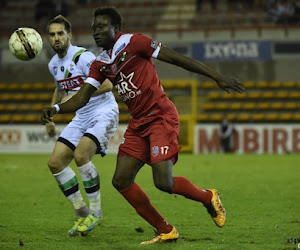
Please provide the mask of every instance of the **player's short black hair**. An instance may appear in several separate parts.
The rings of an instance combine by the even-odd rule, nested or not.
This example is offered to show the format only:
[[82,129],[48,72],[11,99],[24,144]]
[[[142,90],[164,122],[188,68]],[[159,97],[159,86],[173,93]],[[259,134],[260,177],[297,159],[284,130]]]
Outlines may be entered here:
[[120,13],[116,7],[112,6],[106,6],[104,7],[98,7],[94,12],[94,17],[96,17],[100,15],[106,15],[110,17],[111,23],[112,25],[116,25],[120,27],[118,28],[121,29],[122,23],[122,17]]
[[49,22],[47,26],[47,32],[49,32],[49,26],[54,23],[64,24],[65,28],[65,31],[66,29],[67,33],[70,33],[72,29],[71,24],[67,18],[61,15],[58,15],[51,20]]

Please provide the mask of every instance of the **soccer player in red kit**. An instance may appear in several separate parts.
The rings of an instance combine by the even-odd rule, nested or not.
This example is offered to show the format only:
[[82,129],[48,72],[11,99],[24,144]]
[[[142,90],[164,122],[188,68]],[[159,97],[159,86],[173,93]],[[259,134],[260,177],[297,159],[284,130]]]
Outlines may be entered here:
[[172,194],[179,194],[204,205],[218,227],[223,227],[226,219],[226,214],[219,198],[218,190],[213,189],[203,190],[194,185],[186,177],[172,176],[172,167],[176,163],[180,147],[178,146],[179,120],[177,111],[173,103],[165,96],[152,61],[152,57],[162,61],[176,65],[190,71],[204,75],[214,80],[219,87],[228,92],[232,91],[243,92],[244,88],[241,82],[235,78],[225,76],[197,61],[179,54],[155,41],[141,34],[124,34],[120,32],[122,19],[117,9],[113,7],[101,7],[95,10],[92,28],[95,41],[98,47],[102,47],[103,51],[91,65],[90,74],[81,88],[73,97],[64,103],[54,105],[43,110],[41,121],[44,123],[50,120],[54,114],[72,112],[78,109],[87,103],[90,97],[100,86],[103,81],[107,78],[111,81],[128,107],[131,115],[130,121],[119,149],[116,168],[113,179],[113,185],[136,210],[136,212],[157,230],[157,235],[152,239],[140,244],[149,244],[178,240],[179,234],[175,227],[168,223],[153,206],[144,191],[134,181],[138,172],[145,163],[149,164],[152,168],[154,183],[156,187],[162,191]]

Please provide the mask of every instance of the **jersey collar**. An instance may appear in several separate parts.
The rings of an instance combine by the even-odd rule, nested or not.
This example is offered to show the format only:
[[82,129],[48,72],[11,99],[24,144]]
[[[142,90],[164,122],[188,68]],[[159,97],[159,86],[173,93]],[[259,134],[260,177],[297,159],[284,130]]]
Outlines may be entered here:
[[120,32],[115,36],[114,41],[115,44],[117,41],[123,34],[124,33]]
[[[114,40],[114,44],[115,46],[115,44],[118,40],[123,34],[124,33],[120,32],[115,36]],[[112,53],[114,46],[110,49],[108,51],[107,49],[107,54],[111,57],[112,57]]]

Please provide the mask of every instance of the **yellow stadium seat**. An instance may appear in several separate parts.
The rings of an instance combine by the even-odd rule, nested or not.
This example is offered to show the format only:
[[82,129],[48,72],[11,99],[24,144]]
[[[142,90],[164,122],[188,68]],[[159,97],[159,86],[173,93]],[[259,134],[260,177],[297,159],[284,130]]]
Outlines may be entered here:
[[197,120],[200,122],[204,122],[208,120],[208,114],[200,114],[198,115],[197,116]]
[[238,110],[242,108],[242,106],[240,102],[234,102],[230,104],[230,109],[233,110]]
[[270,108],[273,109],[282,109],[283,107],[283,103],[281,102],[274,102],[270,104]]
[[235,120],[237,115],[234,113],[228,113],[230,114],[226,114],[226,119],[229,121],[234,121]]
[[11,99],[11,100],[20,101],[24,100],[25,94],[21,93],[15,93],[17,94],[12,94]]
[[12,98],[12,94],[8,93],[2,93],[4,94],[0,94],[0,100],[5,101],[13,99]]
[[18,110],[18,106],[20,105],[14,104],[7,104],[6,106],[6,110],[10,112],[14,112]]
[[246,102],[244,103],[243,103],[242,107],[244,108],[242,109],[249,110],[254,110],[256,107],[256,103],[254,102]]
[[250,121],[250,117],[251,117],[249,113],[241,113],[237,115],[237,120],[244,122]]
[[7,85],[9,84],[6,83],[0,83],[0,90],[6,90],[7,89]]
[[256,87],[259,88],[264,88],[268,87],[268,83],[265,81],[260,81],[256,83]]
[[39,97],[39,94],[33,93],[29,93],[23,96],[25,97],[23,98],[24,100],[33,101],[37,101]]
[[15,123],[20,123],[25,122],[25,115],[23,114],[13,114],[11,117],[11,121]]
[[224,102],[218,102],[217,104],[216,102],[215,108],[218,110],[223,110],[228,109],[228,105],[229,107],[228,103]]
[[260,122],[264,120],[264,114],[262,113],[255,113],[251,115],[251,120]]
[[32,86],[34,86],[30,83],[22,83],[24,84],[20,84],[20,90],[32,90]]
[[244,99],[248,96],[247,95],[246,93],[232,93],[231,96],[232,94],[233,98],[240,99]]
[[220,98],[223,99],[230,99],[234,98],[234,95],[230,93],[224,92],[223,91],[220,95]]
[[214,103],[210,102],[206,102],[208,103],[203,103],[202,106],[203,109],[206,110],[212,110],[216,108]]
[[279,116],[279,120],[282,121],[288,121],[292,120],[293,117],[292,113],[283,113],[285,114],[280,114]]
[[259,91],[251,91],[253,92],[248,92],[247,95],[248,98],[252,99],[256,99],[260,98],[261,94],[261,92]]
[[287,102],[284,104],[284,108],[287,109],[297,109],[297,102]]
[[220,97],[220,92],[219,92],[212,91],[208,93],[207,97],[210,99],[219,99]]
[[51,101],[52,97],[52,93],[43,93],[38,95],[38,99],[42,101]]
[[276,94],[272,91],[264,91],[266,92],[262,92],[262,96],[261,97],[265,99],[267,99],[274,98],[274,94]]
[[203,89],[208,89],[215,88],[216,87],[216,83],[211,81],[207,81],[207,82],[200,83],[199,86],[200,87],[205,88]]
[[24,120],[25,122],[34,123],[39,123],[40,121],[40,115],[38,114],[28,114],[24,116]]
[[11,90],[19,90],[21,86],[21,84],[19,83],[10,83],[6,85],[6,89]]
[[6,114],[4,115],[0,115],[0,123],[7,123],[11,121],[11,115],[10,114]]
[[120,114],[119,117],[119,121],[122,122],[128,122],[130,118],[130,115],[128,114]]
[[6,105],[4,104],[0,104],[0,112],[2,112],[6,110]]
[[270,83],[269,86],[269,87],[273,88],[277,88],[281,87],[281,82],[277,81],[274,81]]
[[265,115],[265,119],[268,121],[276,121],[280,118],[278,118],[278,114],[274,113],[269,113]]
[[219,113],[214,113],[216,114],[210,114],[209,116],[209,120],[214,122],[218,122],[222,121],[223,118],[223,114]]
[[300,98],[300,92],[290,91],[288,96],[289,98],[293,98],[297,99]]
[[247,89],[256,87],[255,86],[255,82],[251,81],[245,81],[244,83],[244,87]]
[[296,121],[300,121],[300,113],[297,113],[293,114],[293,119]]
[[256,104],[256,108],[258,109],[265,110],[265,109],[269,109],[270,105],[270,103],[268,102],[260,102]]
[[36,103],[31,105],[31,110],[36,111],[42,111],[46,106],[50,106],[49,105],[40,103]]
[[286,81],[282,82],[281,86],[284,88],[292,88],[296,87],[296,82],[292,81]]
[[[45,89],[45,85],[47,84],[41,83],[35,83],[32,85],[32,89],[37,90],[44,90]],[[54,86],[54,83],[53,84]]]
[[22,103],[18,106],[19,111],[30,111],[32,108],[32,104]]
[[276,97],[282,99],[289,97],[288,96],[288,92],[286,91],[280,91],[276,93]]

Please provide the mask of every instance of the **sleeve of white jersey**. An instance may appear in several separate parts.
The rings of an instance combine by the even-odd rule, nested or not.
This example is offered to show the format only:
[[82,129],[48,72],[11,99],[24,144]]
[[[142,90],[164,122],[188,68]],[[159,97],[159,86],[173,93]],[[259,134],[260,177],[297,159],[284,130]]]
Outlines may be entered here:
[[89,77],[84,81],[87,83],[88,83],[98,89],[100,88],[101,84],[100,82],[95,79],[91,77]]
[[96,58],[94,54],[92,52],[88,51],[81,53],[78,63],[76,65],[80,67],[83,74],[86,78],[89,74],[89,70],[92,63],[95,59]]
[[53,77],[56,88],[60,89],[59,85],[57,81],[54,76],[55,75],[53,71],[53,67],[51,63],[51,60],[48,64],[48,68],[50,73]]
[[161,43],[158,43],[158,44],[156,48],[152,54],[153,59],[154,58],[157,58],[158,55],[161,47]]

